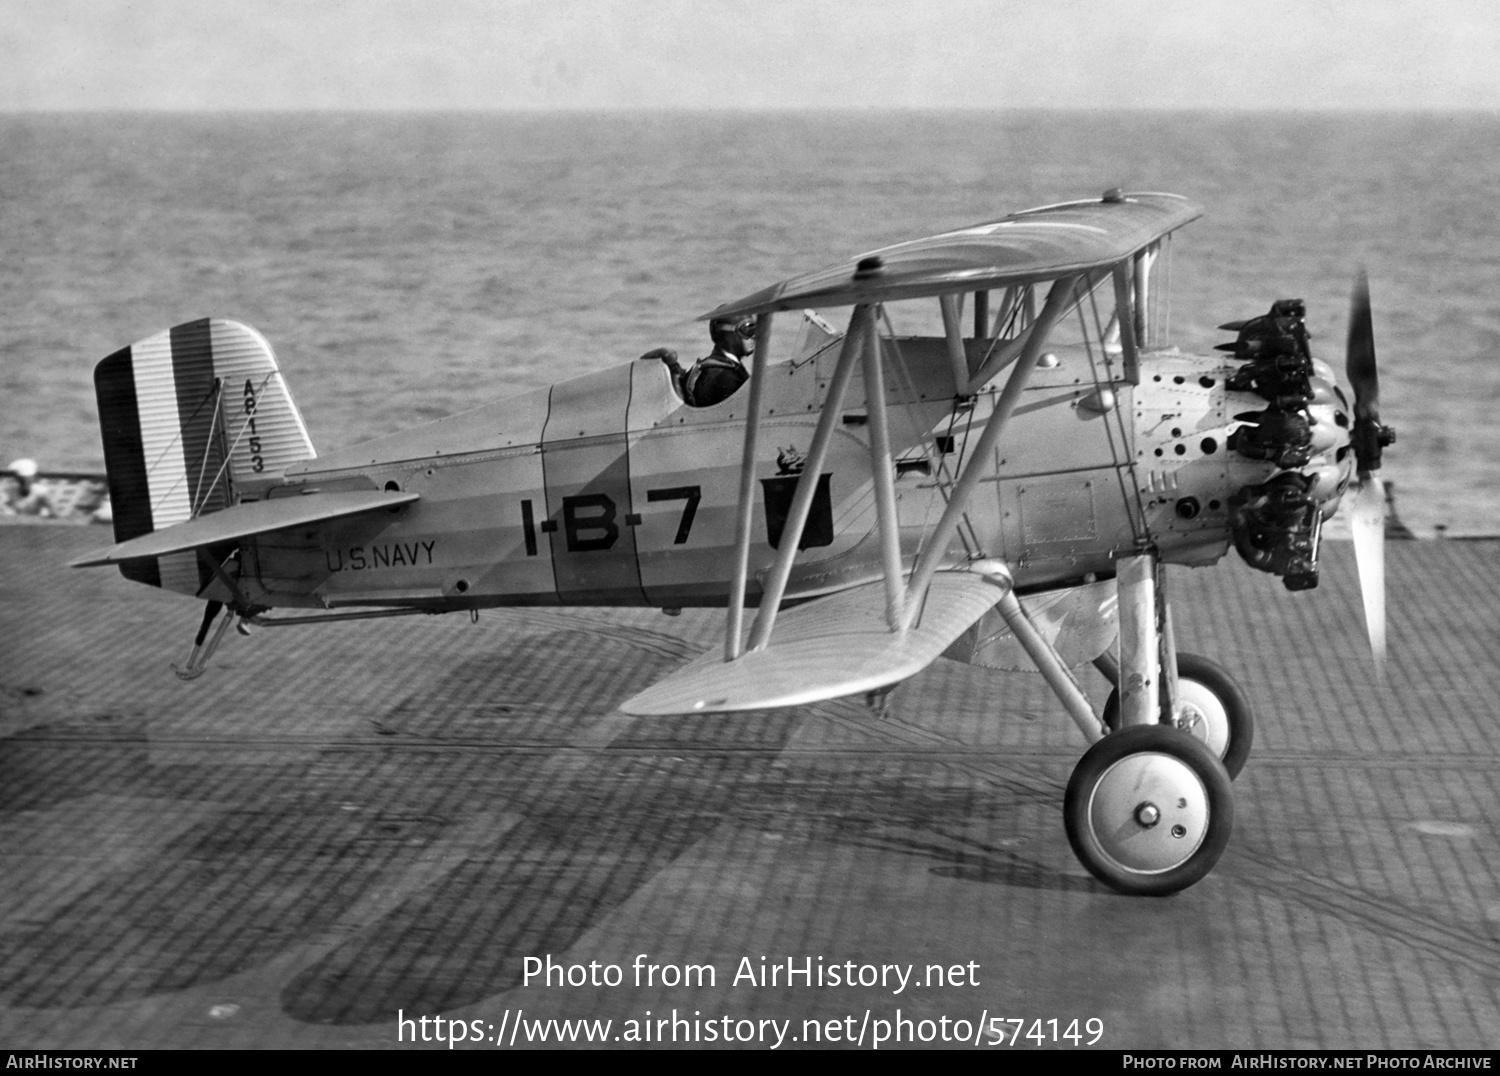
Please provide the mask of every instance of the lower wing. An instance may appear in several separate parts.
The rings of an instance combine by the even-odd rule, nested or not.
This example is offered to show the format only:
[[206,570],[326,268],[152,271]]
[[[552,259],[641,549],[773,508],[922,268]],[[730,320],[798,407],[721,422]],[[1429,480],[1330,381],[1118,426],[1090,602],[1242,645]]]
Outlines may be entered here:
[[877,581],[821,598],[780,613],[771,645],[724,663],[721,647],[704,654],[670,676],[623,703],[619,709],[631,715],[662,715],[751,710],[805,704],[878,689],[900,682],[925,668],[1010,590],[1008,578],[965,572],[944,572],[934,576],[918,624],[905,632],[891,632],[886,623],[884,582]]

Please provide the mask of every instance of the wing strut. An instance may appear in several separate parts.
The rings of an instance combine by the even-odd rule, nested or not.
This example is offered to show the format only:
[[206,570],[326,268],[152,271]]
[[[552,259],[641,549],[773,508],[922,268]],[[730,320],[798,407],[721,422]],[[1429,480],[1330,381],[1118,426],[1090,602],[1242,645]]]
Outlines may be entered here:
[[[744,605],[748,576],[749,552],[755,492],[755,462],[773,314],[758,315],[747,406],[748,410],[742,453],[740,484],[736,515],[735,561],[728,607],[728,619],[725,644],[725,662],[734,660],[740,653]],[[801,534],[800,525],[791,544],[795,549]]]
[[915,620],[933,576],[945,556],[977,484],[985,469],[981,464],[991,453],[1016,404],[1051,330],[1070,304],[1078,276],[1057,278],[1050,289],[1043,308],[1027,335],[1024,348],[974,448],[968,464],[954,485],[943,514],[918,560],[908,585],[901,627],[908,628]]
[[864,377],[870,435],[869,450],[885,583],[887,624],[892,632],[904,631],[902,620],[906,597],[903,560],[899,542],[899,528],[894,489],[895,475],[891,457],[880,339],[876,323],[876,307],[861,307],[864,341]]
[[1030,337],[1031,329],[1026,329],[1015,339],[1002,342],[996,340],[978,370],[960,391],[960,395],[971,396],[978,392],[981,387],[996,376],[1008,365],[1025,346]]
[[940,304],[950,365],[954,374],[955,396],[964,396],[969,394],[970,371],[963,341],[961,321],[962,309],[962,296],[958,294],[946,294],[940,297]]
[[1154,243],[1149,247],[1135,254],[1133,259],[1134,297],[1133,315],[1136,341],[1138,346],[1148,346],[1150,341],[1150,327],[1149,319],[1150,291],[1149,286],[1151,270],[1156,257],[1159,243]]
[[[816,429],[783,531],[776,559],[765,584],[756,618],[751,629],[748,650],[762,650],[768,644],[778,608],[784,594],[821,472],[827,457],[833,434],[841,418],[843,402],[857,360],[864,345],[864,335],[873,328],[873,319],[867,316],[868,304],[861,304],[855,307],[833,376],[830,382]],[[747,462],[742,473],[742,494],[745,474],[750,474],[753,464]],[[744,535],[748,542],[748,525]]]
[[1133,385],[1139,385],[1139,347],[1136,329],[1135,305],[1132,300],[1132,288],[1126,261],[1122,261],[1114,267],[1112,273],[1116,305],[1116,316],[1124,365],[1124,379]]

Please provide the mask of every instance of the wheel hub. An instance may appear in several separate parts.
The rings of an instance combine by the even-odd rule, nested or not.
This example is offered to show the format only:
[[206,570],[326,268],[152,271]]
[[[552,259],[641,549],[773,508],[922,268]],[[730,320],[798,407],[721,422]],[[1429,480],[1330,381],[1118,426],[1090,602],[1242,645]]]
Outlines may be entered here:
[[1088,807],[1088,819],[1100,848],[1111,860],[1127,871],[1148,874],[1168,871],[1188,860],[1202,843],[1209,829],[1208,793],[1203,783],[1190,766],[1169,754],[1148,751],[1126,756],[1109,767],[1095,784]]
[[1228,714],[1222,702],[1204,685],[1188,679],[1179,680],[1178,704],[1174,716],[1173,724],[1209,747],[1218,758],[1223,758],[1228,745]]
[[1200,709],[1189,703],[1184,703],[1179,706],[1174,723],[1177,728],[1190,734],[1201,741],[1207,741],[1207,730],[1204,726],[1204,715]]

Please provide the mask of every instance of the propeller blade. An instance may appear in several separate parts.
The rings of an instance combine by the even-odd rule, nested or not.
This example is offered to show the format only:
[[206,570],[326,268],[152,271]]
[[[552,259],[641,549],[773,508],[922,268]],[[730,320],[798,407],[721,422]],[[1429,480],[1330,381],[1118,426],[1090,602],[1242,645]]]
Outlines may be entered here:
[[1362,267],[1358,272],[1352,299],[1346,357],[1347,379],[1354,393],[1354,419],[1351,430],[1351,445],[1354,451],[1359,473],[1363,475],[1380,469],[1382,449],[1395,441],[1394,431],[1381,425],[1379,413],[1379,387],[1367,276]]
[[1369,640],[1378,675],[1383,678],[1386,653],[1386,616],[1384,539],[1385,535],[1386,501],[1383,483],[1371,473],[1361,473],[1359,483],[1352,489],[1349,506],[1351,527]]
[[1352,297],[1346,356],[1346,371],[1348,380],[1356,396],[1356,412],[1366,409],[1373,415],[1378,415],[1379,389],[1367,272],[1362,267],[1358,272]]
[[1384,484],[1378,477],[1383,447],[1395,441],[1394,431],[1379,424],[1379,387],[1367,273],[1360,267],[1352,295],[1346,357],[1346,375],[1354,394],[1354,420],[1349,436],[1356,460],[1358,482],[1350,492],[1349,513],[1368,636],[1378,678],[1383,680],[1386,655],[1385,538],[1387,505]]

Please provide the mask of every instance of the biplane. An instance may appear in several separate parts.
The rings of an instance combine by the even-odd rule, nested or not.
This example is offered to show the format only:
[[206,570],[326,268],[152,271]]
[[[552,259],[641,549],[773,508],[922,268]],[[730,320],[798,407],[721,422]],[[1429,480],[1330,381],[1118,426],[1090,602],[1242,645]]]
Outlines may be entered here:
[[[1065,827],[1078,858],[1100,880],[1126,893],[1169,894],[1202,879],[1223,851],[1233,823],[1232,783],[1251,747],[1254,720],[1248,698],[1214,662],[1175,650],[1165,565],[1211,566],[1230,550],[1297,590],[1316,585],[1322,526],[1349,495],[1373,647],[1383,651],[1383,495],[1375,475],[1392,433],[1381,425],[1367,287],[1356,286],[1347,360],[1352,406],[1327,365],[1312,355],[1300,300],[1278,300],[1266,314],[1223,326],[1235,337],[1209,358],[1165,347],[1157,269],[1174,233],[1203,212],[1179,195],[1110,191],[1098,199],[1049,206],[868,253],[724,304],[703,317],[735,321],[754,342],[748,382],[725,400],[697,408],[660,361],[634,361],[318,456],[265,338],[245,325],[217,318],[184,324],[105,357],[95,375],[117,544],[77,565],[116,565],[127,579],[193,596],[207,605],[182,677],[198,676],[231,622],[274,626],[527,605],[725,607],[723,642],[620,706],[628,714],[734,713],[886,691],[942,656],[1001,669],[1033,664],[1089,743],[1064,794]],[[1091,704],[1074,672],[1092,662],[1115,686],[1101,713]],[[849,309],[843,331],[816,312]]]

